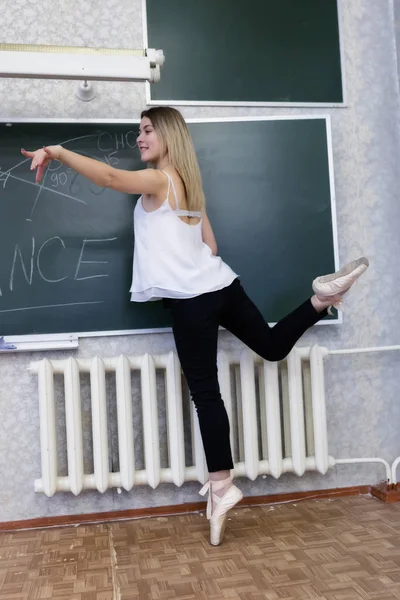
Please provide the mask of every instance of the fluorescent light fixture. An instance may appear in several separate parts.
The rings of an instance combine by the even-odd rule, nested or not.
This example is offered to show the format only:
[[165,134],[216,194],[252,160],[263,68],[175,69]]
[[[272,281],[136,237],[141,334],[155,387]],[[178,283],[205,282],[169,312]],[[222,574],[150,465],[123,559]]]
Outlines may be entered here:
[[0,44],[0,77],[50,79],[83,80],[139,82],[144,81],[155,82],[160,79],[160,69],[164,62],[164,55],[162,50],[149,49],[139,50],[98,48],[100,49],[75,47],[11,44]]

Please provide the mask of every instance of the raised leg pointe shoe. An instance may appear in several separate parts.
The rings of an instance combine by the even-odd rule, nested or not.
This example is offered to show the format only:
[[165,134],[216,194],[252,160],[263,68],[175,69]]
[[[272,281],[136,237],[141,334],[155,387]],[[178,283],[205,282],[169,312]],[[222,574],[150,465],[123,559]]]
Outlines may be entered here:
[[328,275],[317,277],[312,284],[312,289],[319,300],[326,301],[332,300],[331,304],[337,308],[341,303],[341,296],[348,291],[358,278],[365,272],[369,265],[369,260],[365,257],[361,257],[347,264],[336,272]]
[[208,498],[206,515],[210,522],[210,541],[211,545],[216,546],[220,545],[223,539],[226,523],[228,511],[232,509],[243,497],[242,492],[232,483],[225,493],[225,494],[220,497],[213,493],[209,481],[203,487],[200,491],[200,494],[204,496],[208,491],[209,495]]

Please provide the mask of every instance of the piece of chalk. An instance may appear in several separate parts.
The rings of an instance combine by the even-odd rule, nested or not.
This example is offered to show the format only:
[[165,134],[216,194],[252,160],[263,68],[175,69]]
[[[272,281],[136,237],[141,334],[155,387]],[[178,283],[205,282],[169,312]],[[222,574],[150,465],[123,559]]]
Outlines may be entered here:
[[16,346],[12,344],[6,343],[3,336],[0,336],[0,350],[11,350],[16,349]]

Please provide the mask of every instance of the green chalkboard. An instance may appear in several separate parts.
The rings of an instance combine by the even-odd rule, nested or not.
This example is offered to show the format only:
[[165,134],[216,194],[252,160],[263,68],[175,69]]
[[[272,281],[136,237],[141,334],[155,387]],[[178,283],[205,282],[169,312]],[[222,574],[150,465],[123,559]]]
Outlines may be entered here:
[[159,82],[150,86],[151,102],[226,103],[303,103],[340,104],[344,102],[342,80],[338,9],[336,0],[229,0],[146,0],[148,47],[163,48],[166,58]]
[[[0,335],[12,335],[155,329],[169,326],[168,315],[159,301],[142,304],[131,303],[129,294],[133,246],[132,221],[136,198],[97,187],[57,162],[52,163],[41,186],[36,185],[28,162],[20,154],[20,147],[37,148],[45,144],[62,143],[68,148],[99,159],[123,169],[141,168],[135,141],[138,123],[19,123],[3,124],[0,131]],[[328,156],[327,121],[323,118],[221,121],[189,123],[198,155],[208,204],[208,213],[216,234],[220,254],[240,276],[249,294],[258,305],[269,322],[274,322],[311,294],[310,282],[315,276],[334,270],[334,237],[332,223],[330,176]]]

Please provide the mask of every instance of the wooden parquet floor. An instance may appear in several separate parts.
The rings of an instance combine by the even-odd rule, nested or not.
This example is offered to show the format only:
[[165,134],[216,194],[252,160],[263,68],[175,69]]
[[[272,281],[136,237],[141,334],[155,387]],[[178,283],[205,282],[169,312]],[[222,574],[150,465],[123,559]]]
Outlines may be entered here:
[[30,600],[54,598],[60,600],[214,600],[225,599],[248,600],[287,600],[310,599],[333,600],[400,600],[400,504],[386,505],[370,497],[355,497],[236,509],[229,520],[223,545],[214,549],[208,543],[208,524],[203,513],[95,525],[0,533],[0,600]]

